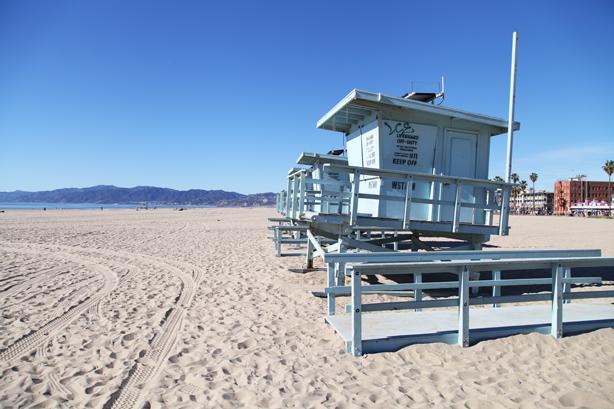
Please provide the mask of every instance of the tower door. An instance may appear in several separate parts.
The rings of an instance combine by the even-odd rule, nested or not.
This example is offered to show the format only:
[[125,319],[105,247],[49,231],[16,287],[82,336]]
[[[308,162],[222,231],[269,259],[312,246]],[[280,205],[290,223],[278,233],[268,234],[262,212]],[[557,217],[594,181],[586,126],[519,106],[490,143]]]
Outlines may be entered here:
[[[474,133],[446,130],[445,134],[444,169],[445,174],[451,176],[460,177],[475,178],[476,174],[477,144],[478,134]],[[452,184],[443,187],[442,200],[454,201],[456,196],[456,186]],[[467,186],[463,186],[462,193],[462,202],[474,202],[474,195],[475,191],[474,187]],[[442,206],[441,221],[453,221],[454,206]],[[473,209],[469,208],[465,208],[461,210],[460,221],[466,223],[473,223]]]

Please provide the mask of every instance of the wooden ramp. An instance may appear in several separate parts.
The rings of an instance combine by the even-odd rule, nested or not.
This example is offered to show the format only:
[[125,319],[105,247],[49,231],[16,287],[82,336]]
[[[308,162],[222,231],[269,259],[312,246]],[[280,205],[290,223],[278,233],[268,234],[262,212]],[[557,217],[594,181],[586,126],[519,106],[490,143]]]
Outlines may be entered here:
[[[458,309],[415,312],[393,312],[362,315],[362,353],[392,352],[411,344],[441,342],[451,344],[458,344]],[[520,306],[497,308],[471,308],[470,313],[470,337],[471,343],[486,339],[493,339],[512,335],[536,332],[546,334],[551,334],[552,305],[524,305]],[[584,332],[607,327],[614,327],[614,303],[584,303],[565,304],[563,320],[563,330],[565,334]],[[352,341],[352,315],[328,315],[324,319],[332,325],[346,343],[348,349]]]

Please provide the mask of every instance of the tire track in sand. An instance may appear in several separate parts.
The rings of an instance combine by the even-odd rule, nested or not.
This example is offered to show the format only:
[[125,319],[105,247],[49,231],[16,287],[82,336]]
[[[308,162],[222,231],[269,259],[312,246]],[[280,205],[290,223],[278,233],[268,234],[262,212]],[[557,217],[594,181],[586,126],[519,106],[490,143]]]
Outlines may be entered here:
[[[117,391],[103,407],[114,409],[131,409],[139,407],[145,391],[139,386],[152,380],[157,376],[176,343],[177,338],[183,327],[183,321],[186,314],[186,309],[192,302],[195,292],[202,277],[202,270],[194,266],[184,263],[167,260],[161,258],[146,256],[140,256],[144,259],[177,275],[182,282],[182,290],[176,301],[176,306],[170,309],[162,326],[162,331],[155,335],[150,344],[150,348],[141,352],[141,357],[137,360]],[[190,273],[185,273],[181,268],[187,269]],[[176,264],[173,267],[170,263]]]
[[76,267],[78,263],[66,263],[61,266],[45,269],[36,273],[31,273],[20,282],[14,284],[8,283],[4,288],[0,289],[0,300],[3,298],[7,298],[12,295],[35,285],[45,280],[58,273],[60,274],[67,273],[72,268]]
[[[185,263],[146,255],[99,249],[88,249],[59,245],[54,245],[52,250],[44,245],[39,247],[59,253],[65,257],[78,257],[80,263],[84,258],[89,259],[100,257],[107,260],[122,257],[131,264],[137,264],[141,261],[152,264],[175,275],[181,280],[182,286],[174,307],[168,310],[161,326],[162,330],[153,336],[148,349],[143,350],[118,389],[105,404],[103,408],[138,408],[145,392],[140,386],[156,377],[170,354],[182,329],[187,307],[191,304],[203,274],[201,268]],[[51,334],[64,327],[86,310],[94,316],[99,316],[99,303],[103,298],[117,287],[119,281],[123,282],[136,274],[140,269],[131,265],[127,268],[122,262],[125,273],[116,275],[109,268],[89,263],[80,264],[101,272],[105,278],[105,285],[95,296],[87,299],[61,316],[51,321],[37,331],[34,331],[0,352],[0,359],[12,359],[40,346],[51,339]],[[67,395],[72,391],[58,388],[61,395]],[[15,245],[11,243],[12,251]]]
[[[117,273],[118,279],[118,285],[119,287],[137,274],[140,270],[137,266],[125,265],[118,265],[119,272]],[[90,317],[90,319],[101,319],[100,310],[100,305],[103,299],[104,298],[100,298],[95,304],[88,308],[87,313]]]
[[93,296],[88,298],[76,305],[60,316],[51,320],[46,324],[37,330],[33,330],[28,334],[18,340],[0,352],[0,359],[7,361],[17,358],[29,352],[44,343],[49,341],[55,332],[65,327],[69,324],[82,313],[96,303],[114,289],[117,284],[117,279],[114,273],[105,267],[93,264],[85,266],[100,273],[104,279],[104,284],[100,291],[96,292]]

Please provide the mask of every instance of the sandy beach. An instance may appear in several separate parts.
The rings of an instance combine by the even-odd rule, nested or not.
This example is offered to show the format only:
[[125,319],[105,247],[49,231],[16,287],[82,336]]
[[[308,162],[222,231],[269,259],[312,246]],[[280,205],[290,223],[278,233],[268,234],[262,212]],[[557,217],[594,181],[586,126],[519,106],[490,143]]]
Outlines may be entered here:
[[[302,267],[302,256],[275,257],[267,217],[277,217],[274,209],[247,208],[233,209],[168,210],[8,210],[0,214],[0,402],[1,408],[56,407],[97,408],[345,408],[446,407],[455,408],[614,407],[614,328],[556,339],[549,335],[531,334],[484,341],[465,349],[440,343],[409,346],[397,352],[354,357],[344,351],[344,342],[323,321],[326,301],[310,293],[324,289],[325,271],[297,275],[287,269]],[[511,216],[511,236],[493,237],[486,248],[519,249],[600,248],[604,256],[614,256],[614,220],[537,216]]]

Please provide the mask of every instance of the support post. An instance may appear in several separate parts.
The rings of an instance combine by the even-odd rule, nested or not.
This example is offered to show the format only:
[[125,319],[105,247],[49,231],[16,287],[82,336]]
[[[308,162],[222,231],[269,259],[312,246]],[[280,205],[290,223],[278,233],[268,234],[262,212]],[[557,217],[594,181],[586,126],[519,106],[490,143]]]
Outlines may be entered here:
[[508,236],[509,220],[509,210],[510,192],[509,185],[506,185],[502,190],[502,197],[500,207],[499,236]]
[[351,350],[353,356],[362,356],[362,330],[361,307],[362,309],[361,300],[361,274],[357,271],[352,271],[351,297],[352,313],[352,341]]
[[564,269],[561,263],[558,263],[552,267],[553,282],[552,301],[552,311],[551,334],[556,338],[561,338],[563,334],[563,329],[562,282],[562,278],[564,273]]
[[413,235],[413,237],[417,240],[412,240],[411,249],[412,252],[416,252],[419,251],[418,245],[417,242],[419,242],[420,233],[416,232],[411,234]]
[[276,256],[279,257],[281,256],[281,244],[283,233],[281,229],[281,226],[277,226],[275,229],[275,246]]
[[307,236],[307,240],[306,259],[306,269],[312,269],[313,267],[313,256],[314,246],[308,234]]
[[[334,287],[336,282],[335,277],[335,263],[327,263],[327,287],[329,288]],[[336,311],[335,304],[335,293],[327,293],[327,307],[329,316],[335,315]]]
[[462,270],[459,273],[459,303],[458,326],[458,344],[462,347],[469,347],[469,270],[467,266],[463,266]]

